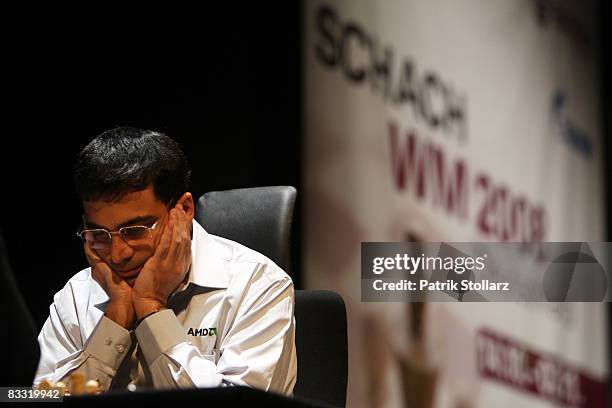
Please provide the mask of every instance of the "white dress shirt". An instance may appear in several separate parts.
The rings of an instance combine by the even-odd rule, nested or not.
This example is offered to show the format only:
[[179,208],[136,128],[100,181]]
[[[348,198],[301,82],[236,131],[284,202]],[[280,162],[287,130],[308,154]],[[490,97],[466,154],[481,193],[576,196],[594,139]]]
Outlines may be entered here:
[[41,350],[41,357],[34,381],[35,385],[44,379],[69,383],[69,374],[75,370],[82,371],[88,379],[98,379],[102,390],[123,389],[129,385],[159,388],[212,387],[231,385],[243,385],[290,395],[295,384],[297,363],[295,343],[294,293],[292,280],[283,270],[263,255],[235,242],[209,234],[194,220],[192,243],[192,263],[187,280],[170,297],[167,310],[160,311],[143,320],[134,331],[128,331],[103,315],[110,298],[92,277],[90,267],[73,276],[55,296],[47,319],[38,338]]

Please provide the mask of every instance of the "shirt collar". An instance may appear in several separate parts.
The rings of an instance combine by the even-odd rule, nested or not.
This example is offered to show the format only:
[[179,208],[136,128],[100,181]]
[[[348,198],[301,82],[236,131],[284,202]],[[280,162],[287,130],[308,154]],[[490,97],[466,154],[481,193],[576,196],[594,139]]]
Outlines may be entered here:
[[[180,285],[176,292],[184,291],[191,284],[207,288],[224,289],[228,287],[229,281],[229,273],[228,269],[230,256],[227,256],[228,249],[215,241],[214,236],[205,231],[203,227],[193,219],[192,225],[193,229],[191,248],[192,261],[191,266],[188,272],[188,278],[187,282]],[[92,279],[94,286],[94,304],[99,305],[108,301],[108,296],[96,281]]]
[[193,220],[193,233],[191,249],[192,251],[192,264],[189,273],[189,282],[203,287],[218,288],[227,288],[229,284],[229,273],[228,269],[231,256],[227,248],[216,241],[212,235],[205,231],[200,224]]

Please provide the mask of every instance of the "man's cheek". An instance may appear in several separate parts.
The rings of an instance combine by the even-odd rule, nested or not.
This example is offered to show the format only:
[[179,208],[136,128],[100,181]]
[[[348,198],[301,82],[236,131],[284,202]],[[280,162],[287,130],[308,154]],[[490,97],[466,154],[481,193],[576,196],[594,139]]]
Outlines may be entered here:
[[153,245],[152,250],[155,251],[159,245],[161,241],[161,237],[163,236],[163,231],[165,231],[165,225],[164,228],[160,230],[160,231],[156,236]]
[[105,256],[100,255],[100,259],[107,265],[110,267],[112,264],[111,256],[109,255],[103,255]]
[[146,258],[151,257],[154,253],[156,248],[155,243],[148,243],[144,244],[141,244],[136,246],[132,246],[133,251],[134,249],[134,253],[132,256],[133,259]]
[[154,256],[155,252],[156,251],[152,248],[148,248],[150,249],[145,252],[143,252],[142,256],[142,260],[140,264],[143,265],[152,257]]

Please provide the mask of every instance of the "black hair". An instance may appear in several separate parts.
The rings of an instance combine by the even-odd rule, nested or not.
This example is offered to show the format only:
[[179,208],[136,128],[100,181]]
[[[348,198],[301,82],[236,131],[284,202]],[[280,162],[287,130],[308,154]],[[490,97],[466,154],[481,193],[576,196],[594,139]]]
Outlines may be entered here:
[[186,158],[178,143],[163,133],[131,127],[118,127],[102,133],[93,139],[79,154],[74,169],[74,180],[77,193],[83,202],[100,200],[115,202],[128,193],[145,189],[148,185],[152,185],[156,198],[168,205],[175,203],[180,196],[189,190],[191,172]]

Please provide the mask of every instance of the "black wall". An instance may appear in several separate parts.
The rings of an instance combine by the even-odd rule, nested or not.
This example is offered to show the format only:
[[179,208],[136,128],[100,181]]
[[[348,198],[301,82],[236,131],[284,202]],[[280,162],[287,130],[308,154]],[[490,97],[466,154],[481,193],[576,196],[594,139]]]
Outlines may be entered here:
[[[74,234],[80,224],[81,208],[72,186],[72,168],[77,152],[92,138],[103,130],[119,125],[128,125],[163,131],[180,142],[187,154],[193,171],[193,192],[196,199],[206,191],[265,185],[295,185],[300,190],[301,91],[300,86],[301,7],[299,2],[205,2],[156,4],[149,1],[73,1],[53,2],[31,1],[3,8],[8,31],[4,63],[7,69],[4,97],[5,120],[0,139],[2,190],[0,225],[4,234],[13,270],[39,328],[44,323],[52,297],[72,275],[87,266],[79,240]],[[299,286],[299,252],[295,244],[293,274]],[[298,201],[296,241],[299,245],[299,205]]]

